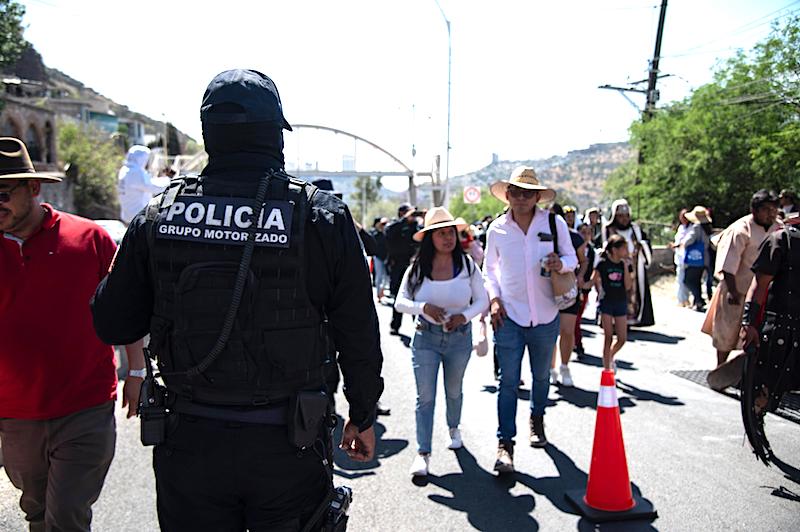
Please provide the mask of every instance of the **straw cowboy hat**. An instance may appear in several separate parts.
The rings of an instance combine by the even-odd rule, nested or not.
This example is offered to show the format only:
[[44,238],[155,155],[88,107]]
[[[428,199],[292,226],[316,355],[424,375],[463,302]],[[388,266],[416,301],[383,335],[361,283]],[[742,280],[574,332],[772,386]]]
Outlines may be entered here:
[[490,187],[490,192],[498,199],[507,204],[506,191],[509,185],[513,185],[522,189],[542,191],[538,202],[543,203],[549,202],[554,200],[556,196],[556,191],[540,184],[536,176],[535,170],[531,167],[525,166],[518,166],[512,172],[508,181],[503,180],[493,183]]
[[693,208],[692,211],[687,212],[685,215],[688,220],[693,223],[711,223],[712,221],[710,214],[708,212],[707,208],[698,205]]
[[466,221],[461,217],[454,219],[451,213],[445,207],[434,207],[426,213],[424,221],[424,227],[413,235],[413,239],[418,242],[422,241],[426,232],[449,226],[455,226],[459,232],[465,229],[468,225]]
[[26,147],[24,143],[18,139],[10,137],[0,137],[0,179],[37,179],[49,182],[60,182],[61,178],[43,173],[36,172],[32,163]]

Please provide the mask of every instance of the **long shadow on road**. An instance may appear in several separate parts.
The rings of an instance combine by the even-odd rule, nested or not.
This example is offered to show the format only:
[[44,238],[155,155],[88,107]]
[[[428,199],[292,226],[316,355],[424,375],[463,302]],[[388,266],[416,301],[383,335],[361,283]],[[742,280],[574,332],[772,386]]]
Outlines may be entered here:
[[683,336],[674,336],[647,330],[635,329],[630,329],[628,332],[628,341],[639,341],[672,344],[676,344],[685,339]]
[[[601,368],[603,367],[602,357],[586,354],[585,354],[578,357],[574,362],[585,365]],[[621,369],[631,371],[639,371],[631,362],[617,359],[615,361],[618,368]]]
[[[465,447],[455,452],[463,473],[440,476],[428,475],[428,482],[450,492],[452,496],[429,495],[430,500],[468,514],[469,523],[476,529],[490,531],[523,530],[539,530],[539,524],[530,514],[537,504],[533,494],[513,495],[509,492],[518,482],[535,493],[545,497],[561,512],[573,515],[578,515],[564,497],[565,491],[585,488],[588,475],[576,466],[572,459],[553,445],[549,445],[544,449],[558,470],[558,476],[537,478],[518,471],[511,475],[498,476],[481,468],[471,453]],[[580,531],[599,530],[655,531],[649,521],[635,521],[600,527],[582,518],[577,522]],[[633,492],[639,496],[640,490],[633,484]]]

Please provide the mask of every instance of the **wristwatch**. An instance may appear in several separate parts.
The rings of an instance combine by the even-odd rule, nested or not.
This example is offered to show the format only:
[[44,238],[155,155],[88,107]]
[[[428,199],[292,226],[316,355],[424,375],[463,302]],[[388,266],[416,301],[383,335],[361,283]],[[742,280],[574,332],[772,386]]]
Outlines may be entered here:
[[145,378],[147,374],[147,370],[144,368],[136,370],[129,370],[128,375],[131,377]]

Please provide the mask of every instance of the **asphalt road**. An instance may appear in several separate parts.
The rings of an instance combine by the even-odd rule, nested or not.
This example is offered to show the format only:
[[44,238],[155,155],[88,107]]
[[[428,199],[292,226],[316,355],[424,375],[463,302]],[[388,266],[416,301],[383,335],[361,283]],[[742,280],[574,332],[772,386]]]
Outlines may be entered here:
[[[462,430],[466,447],[456,452],[447,450],[443,394],[439,392],[430,475],[423,481],[413,481],[407,472],[415,452],[414,407],[415,388],[407,343],[413,331],[410,317],[405,316],[400,338],[388,335],[390,308],[379,305],[386,385],[383,402],[392,409],[390,416],[379,418],[376,429],[379,440],[376,460],[365,465],[352,462],[339,452],[336,457],[336,481],[354,488],[350,530],[388,530],[593,530],[596,526],[577,515],[564,498],[564,491],[585,488],[590,461],[600,374],[600,356],[590,356],[585,363],[571,362],[576,388],[551,387],[546,426],[550,446],[535,450],[523,444],[527,434],[527,385],[521,389],[517,423],[520,432],[515,459],[517,474],[500,479],[494,474],[497,384],[493,378],[491,357],[473,357],[465,375]],[[660,515],[654,520],[601,525],[601,530],[800,530],[800,424],[770,415],[767,428],[775,451],[785,464],[766,468],[756,461],[744,438],[737,400],[670,373],[675,370],[709,369],[715,360],[709,339],[698,332],[703,315],[673,306],[666,297],[655,301],[658,325],[635,333],[618,356],[618,387],[629,470],[634,490],[653,504]],[[94,529],[101,531],[157,531],[151,451],[138,444],[138,420],[126,420],[119,409],[117,453],[101,497],[95,506]],[[17,507],[18,495],[4,474],[0,478],[0,530],[25,530],[25,524]],[[584,326],[588,354],[600,355],[602,339],[596,326]],[[339,412],[346,412],[343,397],[338,396]]]

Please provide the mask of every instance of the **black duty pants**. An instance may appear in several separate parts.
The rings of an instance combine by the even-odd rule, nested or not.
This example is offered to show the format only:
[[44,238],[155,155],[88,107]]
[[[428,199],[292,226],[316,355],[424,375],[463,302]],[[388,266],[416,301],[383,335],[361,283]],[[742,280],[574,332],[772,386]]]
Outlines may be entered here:
[[703,266],[687,266],[685,270],[684,279],[684,284],[692,294],[695,307],[700,306],[701,308],[704,304],[702,293],[702,276],[705,269]]
[[158,518],[163,532],[199,531],[236,532],[247,530],[254,532],[266,531],[287,532],[300,530],[329,490],[328,472],[321,459],[313,450],[299,451],[288,443],[286,426],[252,425],[197,418],[178,414],[170,418],[171,423],[166,443],[154,448],[154,466],[156,482]]
[[[395,299],[397,299],[399,290],[402,280],[404,274],[409,265],[406,263],[399,263],[393,262],[391,266],[390,275],[390,291]],[[392,318],[390,327],[394,330],[399,330],[402,320],[402,314],[393,308]]]

